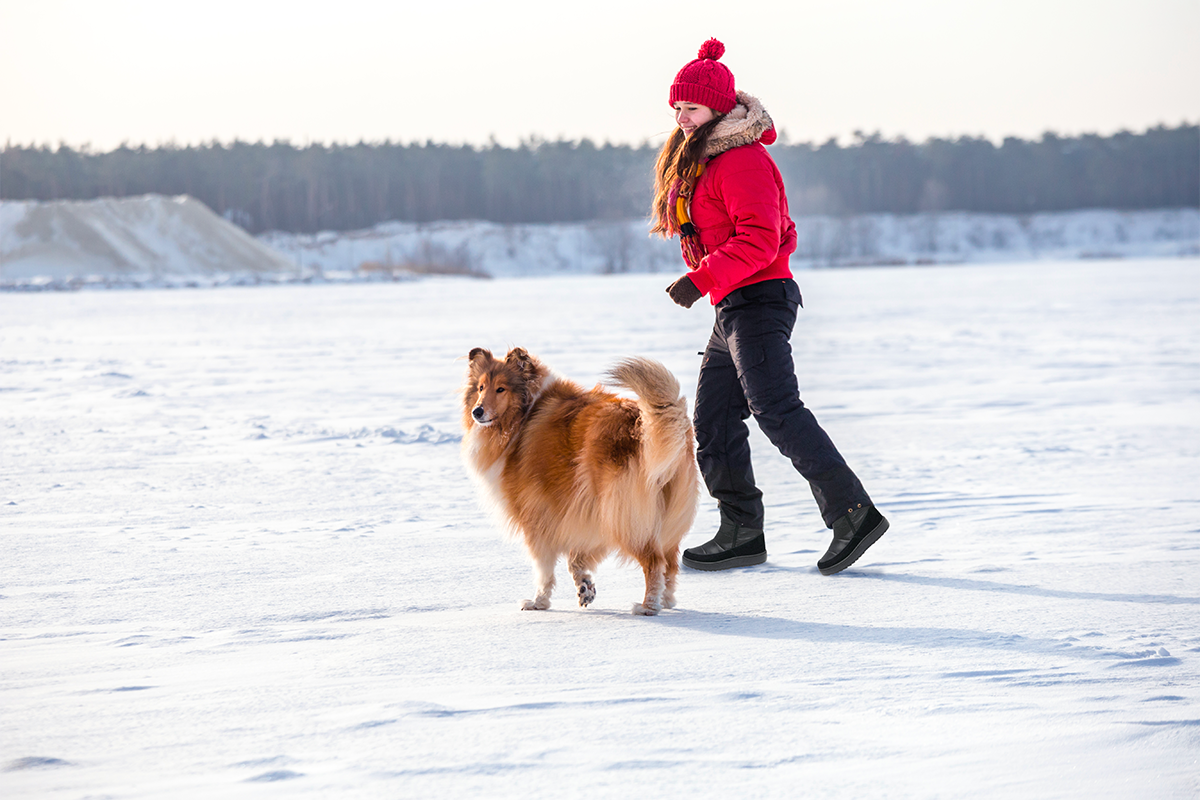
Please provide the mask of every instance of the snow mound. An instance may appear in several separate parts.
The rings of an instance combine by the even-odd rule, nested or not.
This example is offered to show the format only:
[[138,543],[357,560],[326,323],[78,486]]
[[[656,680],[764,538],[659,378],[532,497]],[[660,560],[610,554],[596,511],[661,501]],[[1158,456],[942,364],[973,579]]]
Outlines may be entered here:
[[0,201],[0,283],[14,283],[36,279],[55,281],[92,278],[150,281],[182,277],[249,274],[296,273],[295,264],[190,196],[147,195],[129,198],[103,198],[87,201]]

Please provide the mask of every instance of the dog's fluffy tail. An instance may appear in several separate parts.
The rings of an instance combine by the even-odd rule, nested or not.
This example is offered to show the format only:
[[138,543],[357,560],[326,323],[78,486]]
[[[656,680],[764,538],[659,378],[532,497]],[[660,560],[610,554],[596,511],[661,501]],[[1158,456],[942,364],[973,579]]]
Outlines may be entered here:
[[606,375],[610,384],[630,389],[636,394],[643,425],[643,461],[648,482],[656,488],[665,485],[676,473],[681,459],[694,460],[692,427],[688,412],[686,399],[681,394],[680,385],[672,373],[660,363],[649,359],[636,357],[619,361]]

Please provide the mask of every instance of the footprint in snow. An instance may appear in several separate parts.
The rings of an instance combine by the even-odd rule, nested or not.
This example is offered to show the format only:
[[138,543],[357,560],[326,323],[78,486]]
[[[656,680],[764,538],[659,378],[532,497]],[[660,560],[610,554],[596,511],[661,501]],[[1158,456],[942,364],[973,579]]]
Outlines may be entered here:
[[247,779],[246,782],[275,782],[297,778],[304,777],[304,774],[288,770],[279,770],[269,772]]
[[3,767],[3,771],[10,772],[32,769],[50,768],[67,766],[71,766],[71,762],[61,759],[50,757],[39,757],[34,756],[19,758],[9,762]]

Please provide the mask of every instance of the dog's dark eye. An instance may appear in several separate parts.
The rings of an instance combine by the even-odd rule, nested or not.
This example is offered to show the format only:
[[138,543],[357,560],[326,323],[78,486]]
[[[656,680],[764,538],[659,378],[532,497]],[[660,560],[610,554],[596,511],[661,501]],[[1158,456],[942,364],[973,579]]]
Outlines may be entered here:
[[506,390],[505,389],[504,387],[497,387],[496,392],[498,394],[502,393]]

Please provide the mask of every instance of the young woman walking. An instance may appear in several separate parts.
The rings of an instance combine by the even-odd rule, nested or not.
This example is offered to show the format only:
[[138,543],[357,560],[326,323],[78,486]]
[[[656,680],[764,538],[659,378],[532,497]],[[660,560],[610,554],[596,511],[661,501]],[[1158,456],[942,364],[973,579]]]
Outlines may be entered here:
[[777,139],[773,122],[757,98],[736,90],[733,73],[719,61],[725,45],[710,38],[676,76],[668,95],[678,126],[661,150],[656,166],[652,231],[666,238],[678,234],[689,271],[666,290],[673,301],[686,309],[706,295],[715,308],[715,324],[702,361],[695,400],[694,418],[700,471],[720,510],[720,526],[713,540],[684,552],[681,563],[694,569],[715,570],[758,564],[766,560],[762,493],[754,483],[746,420],[752,414],[767,437],[792,463],[809,484],[826,526],[833,530],[833,540],[817,567],[828,576],[849,567],[888,529],[888,524],[800,396],[789,342],[802,298],[789,266],[789,256],[796,248],[796,235],[780,173],[764,147]]

